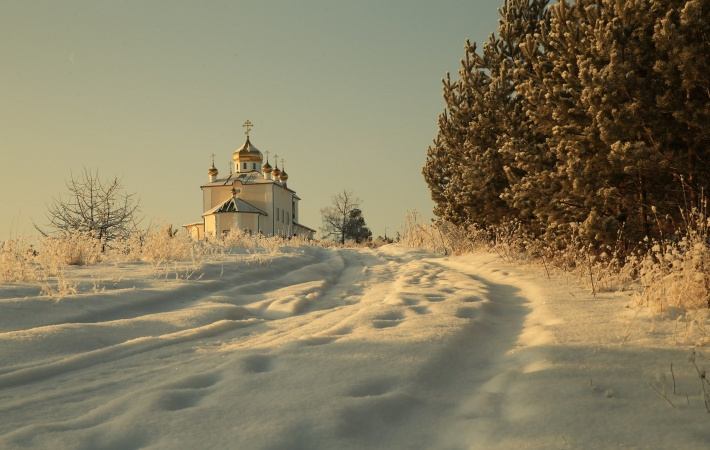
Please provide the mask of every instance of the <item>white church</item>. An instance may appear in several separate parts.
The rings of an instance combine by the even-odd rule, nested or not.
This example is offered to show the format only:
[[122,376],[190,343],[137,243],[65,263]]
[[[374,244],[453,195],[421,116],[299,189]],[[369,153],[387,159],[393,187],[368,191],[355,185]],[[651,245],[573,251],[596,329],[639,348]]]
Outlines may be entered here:
[[192,237],[197,239],[224,234],[235,228],[251,233],[259,233],[265,236],[279,236],[286,237],[297,236],[313,238],[316,231],[298,223],[299,217],[298,206],[300,199],[287,185],[288,176],[282,159],[282,169],[278,168],[278,155],[276,155],[275,166],[271,166],[268,159],[263,164],[263,155],[250,141],[249,132],[253,125],[248,119],[244,125],[247,137],[244,145],[233,153],[234,171],[230,164],[230,174],[220,178],[213,157],[212,166],[208,169],[209,182],[201,186],[203,193],[203,221],[184,225]]

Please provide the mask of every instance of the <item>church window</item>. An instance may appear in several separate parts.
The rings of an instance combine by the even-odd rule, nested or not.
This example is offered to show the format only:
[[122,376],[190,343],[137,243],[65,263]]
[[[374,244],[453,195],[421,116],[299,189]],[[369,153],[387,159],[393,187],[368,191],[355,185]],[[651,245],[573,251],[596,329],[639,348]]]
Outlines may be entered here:
[[243,169],[245,169],[246,171],[247,167],[247,163],[243,163]]
[[256,170],[256,163],[253,163],[253,170]]

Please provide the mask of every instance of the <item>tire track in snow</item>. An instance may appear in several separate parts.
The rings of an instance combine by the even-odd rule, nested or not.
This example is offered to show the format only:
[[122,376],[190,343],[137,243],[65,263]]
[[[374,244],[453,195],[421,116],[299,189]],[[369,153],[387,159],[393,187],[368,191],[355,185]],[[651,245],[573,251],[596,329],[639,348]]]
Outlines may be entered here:
[[[279,317],[289,317],[300,313],[316,296],[307,301],[295,298],[292,306],[284,307],[284,298],[278,292],[278,287],[292,287],[294,283],[304,285],[305,278],[315,278],[319,284],[308,286],[310,291],[318,290],[342,275],[342,268],[338,263],[340,256],[334,252],[318,248],[306,248],[311,262],[304,264],[302,257],[278,259],[273,266],[256,268],[248,273],[267,273],[268,277],[238,285],[239,280],[247,279],[241,271],[231,281],[236,280],[237,285],[228,287],[230,280],[198,282],[146,299],[141,298],[136,302],[124,302],[119,306],[89,313],[101,320],[86,322],[77,321],[72,324],[63,322],[57,325],[39,327],[13,332],[0,333],[0,339],[18,345],[31,341],[27,336],[43,336],[54,341],[62,335],[55,332],[64,326],[89,323],[104,327],[107,333],[114,333],[120,342],[61,357],[12,366],[5,365],[0,371],[0,389],[32,382],[146,352],[167,346],[214,336],[229,331],[265,322],[274,318],[268,307],[275,303],[279,303],[278,313]],[[237,311],[226,307],[224,313],[217,309],[216,314],[206,314],[205,321],[193,320],[188,323],[189,327],[157,336],[152,331],[158,326],[147,324],[142,330],[138,329],[131,338],[125,339],[124,329],[135,324],[138,319],[158,318],[165,314],[180,311],[184,314],[199,312],[199,306],[206,305],[209,310],[211,301],[218,306],[223,304],[244,305]],[[41,339],[32,343],[36,346],[43,345]],[[75,335],[76,331],[69,329],[67,336]],[[112,341],[108,336],[101,341]],[[232,264],[236,268],[244,265]],[[57,341],[51,344],[61,346]],[[246,315],[252,318],[241,318]]]
[[261,321],[254,319],[249,319],[242,321],[219,321],[199,328],[184,330],[173,334],[155,337],[151,336],[134,339],[116,345],[74,355],[49,363],[17,370],[0,376],[0,389],[34,382],[43,379],[92,366],[156,349],[189,341],[215,336],[224,332],[252,325]]
[[[330,250],[333,254],[329,261],[336,265],[337,273],[332,275],[323,285],[318,297],[309,302],[296,314],[279,319],[280,327],[276,330],[267,330],[250,338],[241,340],[230,347],[235,349],[272,347],[284,342],[308,345],[320,345],[333,342],[349,332],[342,333],[344,327],[331,325],[334,321],[338,323],[345,321],[353,314],[349,311],[356,310],[367,281],[367,270],[381,261],[372,255],[367,255],[367,262],[360,251],[345,249]],[[287,325],[282,322],[289,321]],[[266,326],[269,321],[267,316]]]

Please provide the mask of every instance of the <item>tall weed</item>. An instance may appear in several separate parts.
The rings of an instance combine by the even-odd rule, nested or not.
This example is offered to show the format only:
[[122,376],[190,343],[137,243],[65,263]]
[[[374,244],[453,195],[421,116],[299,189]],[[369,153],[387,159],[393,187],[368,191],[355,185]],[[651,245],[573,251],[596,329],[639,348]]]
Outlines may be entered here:
[[648,306],[660,313],[669,306],[693,309],[710,308],[710,252],[708,230],[710,219],[703,208],[694,208],[689,212],[684,214],[685,227],[670,238],[660,242],[654,242],[649,251],[637,259],[637,271],[644,288],[642,293],[637,297],[640,304]]
[[0,243],[0,281],[5,282],[18,282],[31,281],[37,278],[35,259],[35,251],[28,238],[22,237]]

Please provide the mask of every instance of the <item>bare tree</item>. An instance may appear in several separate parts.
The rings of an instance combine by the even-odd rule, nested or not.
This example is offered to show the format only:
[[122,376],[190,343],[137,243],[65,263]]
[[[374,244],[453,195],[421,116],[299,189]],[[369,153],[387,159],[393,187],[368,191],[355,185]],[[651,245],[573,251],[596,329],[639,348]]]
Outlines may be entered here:
[[[134,193],[129,194],[124,191],[121,178],[116,177],[106,182],[102,182],[99,177],[98,170],[94,173],[84,167],[81,177],[77,178],[72,173],[70,179],[65,182],[68,192],[67,198],[62,198],[61,193],[58,199],[52,198],[52,205],[47,205],[48,210],[46,214],[50,226],[56,232],[62,233],[85,232],[91,233],[98,239],[107,242],[117,238],[125,237],[136,228],[137,223],[136,216],[139,211],[139,202]],[[35,225],[36,229],[45,236],[49,234]]]
[[321,229],[325,238],[331,237],[342,245],[348,237],[349,220],[351,216],[351,212],[355,210],[359,210],[361,200],[355,196],[352,190],[345,190],[332,197],[332,205],[322,209],[321,210],[323,225]]

